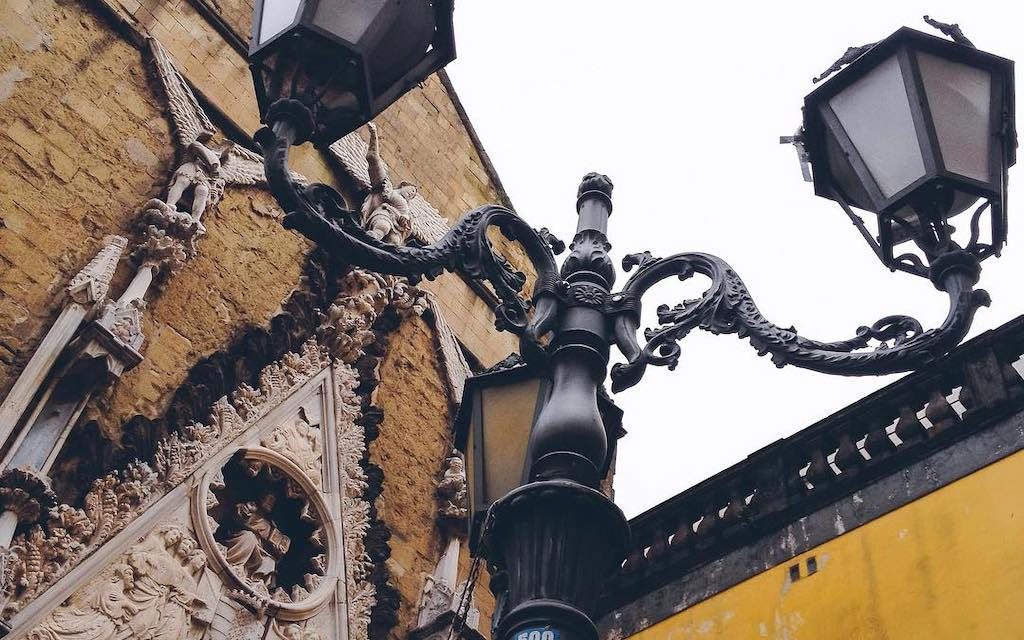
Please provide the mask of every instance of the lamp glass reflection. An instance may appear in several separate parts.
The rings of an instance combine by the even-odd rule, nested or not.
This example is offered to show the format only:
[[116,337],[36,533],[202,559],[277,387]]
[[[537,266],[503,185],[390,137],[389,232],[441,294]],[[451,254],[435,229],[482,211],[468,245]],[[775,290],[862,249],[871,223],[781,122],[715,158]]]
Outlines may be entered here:
[[260,17],[259,44],[263,44],[286,29],[294,23],[300,5],[302,0],[264,0],[262,7],[262,13]]
[[830,99],[829,104],[885,197],[891,197],[923,176],[925,168],[901,68],[897,56],[892,56]]
[[993,141],[990,129],[992,91],[991,84],[991,75],[987,70],[952,61],[929,53],[918,52],[917,59],[943,160],[947,170],[986,183],[992,182],[990,162],[990,147]]

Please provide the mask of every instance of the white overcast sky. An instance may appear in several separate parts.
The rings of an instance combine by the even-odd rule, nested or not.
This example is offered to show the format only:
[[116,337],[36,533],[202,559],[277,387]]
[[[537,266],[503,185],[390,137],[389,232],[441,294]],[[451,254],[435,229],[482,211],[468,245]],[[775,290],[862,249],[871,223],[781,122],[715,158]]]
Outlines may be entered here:
[[[799,125],[802,100],[815,77],[850,46],[875,41],[904,25],[930,32],[921,15],[959,24],[978,47],[1024,62],[1024,11],[1018,2],[932,0],[928,2],[722,2],[562,0],[462,1],[456,7],[458,59],[448,67],[451,78],[519,214],[537,227],[546,226],[568,242],[575,228],[574,196],[579,179],[591,169],[608,174],[616,185],[609,233],[616,263],[627,253],[649,250],[659,257],[683,251],[711,252],[725,258],[742,276],[767,318],[784,327],[794,323],[803,336],[829,340],[851,337],[857,327],[893,313],[908,313],[932,327],[946,316],[946,299],[928,281],[904,274],[892,274],[879,263],[836,204],[814,196],[811,186],[802,181],[793,149],[777,142]],[[779,438],[790,435],[897,378],[838,378],[789,367],[779,370],[736,336],[714,336],[697,330],[686,339],[677,371],[650,367],[642,383],[614,397],[625,411],[628,434],[620,443],[615,499],[629,517],[640,513]],[[992,294],[993,306],[978,313],[973,336],[1024,313],[1019,277],[1024,267],[1024,222],[1024,174],[1010,170],[1010,244],[1002,258],[986,261],[981,285]],[[645,297],[645,326],[651,325],[656,305],[676,303],[701,291],[693,284],[665,283]]]

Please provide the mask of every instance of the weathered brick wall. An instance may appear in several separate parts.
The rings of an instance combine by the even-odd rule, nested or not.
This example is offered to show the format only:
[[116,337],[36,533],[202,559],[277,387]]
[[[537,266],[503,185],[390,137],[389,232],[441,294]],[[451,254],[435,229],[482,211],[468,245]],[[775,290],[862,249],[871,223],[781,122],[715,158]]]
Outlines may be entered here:
[[[402,324],[390,337],[390,348],[380,367],[380,385],[377,392],[384,414],[379,436],[370,446],[371,459],[384,470],[383,492],[377,503],[380,515],[390,528],[392,557],[387,561],[393,582],[402,596],[399,623],[392,632],[393,638],[402,638],[415,620],[417,600],[424,584],[424,576],[433,572],[444,542],[433,524],[439,506],[434,492],[445,458],[452,449],[451,424],[445,384],[434,349],[435,341],[430,327],[421,319],[413,318]],[[493,599],[483,582],[477,590],[477,605],[481,612],[485,629],[493,609]],[[467,565],[460,569],[460,578],[466,576]],[[468,560],[467,552],[463,549],[464,561]]]
[[0,4],[0,158],[0,346],[0,395],[9,387],[60,308],[59,294],[69,278],[92,258],[104,234],[127,233],[137,206],[164,183],[173,156],[167,121],[161,116],[162,100],[153,93],[137,49],[114,33],[103,20],[75,5],[43,0],[11,0]]
[[[70,277],[91,258],[104,234],[119,233],[130,237],[141,204],[162,192],[172,170],[175,153],[160,87],[150,78],[145,54],[118,35],[105,20],[80,5],[45,1],[8,5],[2,21],[9,33],[2,50],[1,74],[19,70],[23,76],[0,104],[0,120],[10,123],[0,162],[0,212],[6,228],[0,230],[0,257],[5,267],[0,278],[0,337],[6,357],[0,379],[0,392],[7,390],[60,309],[60,292]],[[202,357],[221,348],[235,331],[249,323],[264,324],[297,283],[310,243],[259,212],[274,209],[273,199],[264,189],[230,189],[221,204],[204,221],[209,232],[199,240],[199,253],[151,299],[145,317],[144,362],[115,386],[103,423],[109,428],[137,414],[158,416],[190,367]],[[131,272],[124,264],[118,272],[121,285]],[[23,37],[12,42],[12,24]]]
[[198,0],[208,7],[211,11],[219,16],[229,28],[243,40],[248,43],[251,32],[254,4],[253,0]]
[[101,425],[120,425],[138,413],[151,418],[161,415],[174,392],[182,383],[189,368],[202,357],[222,349],[241,328],[250,325],[265,326],[287,296],[299,283],[305,255],[312,245],[302,237],[282,228],[278,220],[260,212],[273,211],[273,198],[262,188],[229,189],[214,212],[203,219],[208,231],[199,241],[199,251],[150,303],[144,317],[144,330],[148,344],[143,362],[112,387],[110,398],[104,398]]

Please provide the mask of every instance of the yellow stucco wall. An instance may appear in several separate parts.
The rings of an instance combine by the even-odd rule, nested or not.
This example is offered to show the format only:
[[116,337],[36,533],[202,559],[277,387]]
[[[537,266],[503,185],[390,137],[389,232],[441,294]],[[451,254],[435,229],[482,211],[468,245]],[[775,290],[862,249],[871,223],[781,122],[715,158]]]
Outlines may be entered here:
[[[911,640],[1009,640],[1024,638],[1024,543],[1024,452],[1020,452],[742,583],[632,636],[635,640],[748,639],[803,640]],[[813,556],[818,570],[809,576],[807,560]],[[799,565],[800,578],[793,582],[790,577],[792,565]]]

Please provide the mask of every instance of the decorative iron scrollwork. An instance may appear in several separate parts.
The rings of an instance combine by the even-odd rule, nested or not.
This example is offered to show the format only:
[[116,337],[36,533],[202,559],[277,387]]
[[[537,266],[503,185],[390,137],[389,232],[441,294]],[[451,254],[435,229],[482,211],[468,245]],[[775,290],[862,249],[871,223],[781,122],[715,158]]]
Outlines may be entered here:
[[[444,271],[457,272],[469,278],[489,281],[500,301],[495,309],[496,327],[521,336],[524,355],[535,358],[540,351],[540,338],[551,330],[557,311],[557,299],[552,290],[559,279],[552,250],[565,245],[548,232],[537,232],[511,210],[495,205],[485,205],[466,214],[436,244],[420,247],[394,245],[374,239],[355,223],[355,213],[346,208],[343,198],[332,188],[324,184],[303,185],[297,182],[287,168],[289,149],[295,138],[294,130],[286,119],[276,122],[274,129],[263,127],[255,137],[265,152],[267,179],[272,192],[285,211],[283,226],[296,230],[328,251],[343,256],[352,264],[382,273],[407,277],[414,282],[421,278],[433,279]],[[495,226],[508,238],[521,244],[537,273],[538,281],[550,285],[538,288],[531,304],[520,296],[526,277],[495,251],[487,235],[487,229]]]
[[[433,245],[419,247],[391,245],[367,234],[337,192],[325,185],[301,185],[287,169],[288,148],[296,138],[286,103],[279,109],[286,115],[257,134],[257,141],[265,150],[267,181],[285,212],[284,224],[354,265],[387,274],[430,279],[447,270],[490,283],[500,301],[495,309],[496,327],[519,335],[524,359],[547,366],[548,348],[542,340],[573,307],[597,310],[605,317],[605,328],[576,314],[573,326],[562,325],[551,344],[564,352],[569,342],[591,353],[602,353],[601,345],[615,344],[628,361],[611,368],[612,391],[620,391],[638,383],[648,365],[676,367],[680,357],[679,341],[695,328],[747,338],[760,355],[769,355],[777,366],[789,365],[839,375],[879,375],[912,370],[924,366],[959,343],[969,330],[976,309],[989,303],[988,294],[972,290],[980,273],[979,259],[986,249],[974,237],[964,250],[947,237],[936,235],[935,242],[926,247],[927,266],[920,260],[906,269],[927,277],[950,298],[950,312],[940,327],[927,331],[910,316],[891,315],[859,328],[851,339],[828,342],[804,338],[793,328],[778,327],[762,315],[742,279],[724,260],[709,254],[685,253],[659,259],[646,252],[627,255],[621,263],[626,271],[638,268],[619,293],[610,291],[615,274],[608,256],[610,246],[602,228],[582,225],[574,239],[571,254],[558,269],[553,256],[565,247],[545,229],[535,230],[509,209],[489,204],[469,212]],[[659,326],[645,330],[643,347],[637,340],[642,296],[656,283],[673,276],[686,281],[697,273],[712,281],[702,297],[657,309]],[[494,250],[486,231],[492,226],[523,246],[537,273],[532,304],[519,296],[527,278]],[[600,209],[606,221],[611,212],[611,181],[599,174],[588,174],[579,188],[578,211],[585,202]],[[607,350],[594,374],[603,379]],[[971,227],[978,225],[976,212]]]
[[[629,362],[613,366],[611,373],[613,391],[620,391],[639,382],[647,365],[665,366],[674,370],[680,356],[679,341],[696,327],[718,334],[733,333],[748,339],[759,355],[769,355],[779,368],[788,364],[825,373],[848,375],[876,375],[906,371],[921,367],[960,342],[967,333],[977,307],[989,305],[988,293],[972,289],[978,272],[969,268],[974,256],[961,251],[957,255],[963,266],[946,270],[937,285],[950,296],[950,311],[944,323],[936,329],[925,331],[916,319],[900,315],[887,316],[869,326],[860,327],[853,338],[834,342],[825,342],[804,338],[793,328],[782,328],[772,323],[761,314],[745,284],[728,263],[713,255],[698,253],[679,254],[663,259],[644,259],[628,256],[623,265],[626,270],[637,264],[643,265],[624,285],[621,296],[638,301],[629,307],[614,312],[614,341]],[[686,280],[696,273],[708,277],[712,282],[702,297],[669,307],[664,304],[658,308],[658,327],[645,330],[646,343],[641,347],[636,339],[640,313],[639,300],[647,289],[660,281],[673,276]],[[872,341],[879,343],[870,351],[857,351],[869,347]]]

